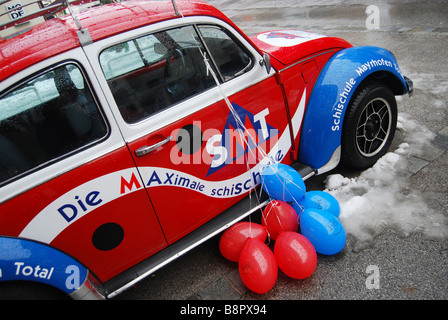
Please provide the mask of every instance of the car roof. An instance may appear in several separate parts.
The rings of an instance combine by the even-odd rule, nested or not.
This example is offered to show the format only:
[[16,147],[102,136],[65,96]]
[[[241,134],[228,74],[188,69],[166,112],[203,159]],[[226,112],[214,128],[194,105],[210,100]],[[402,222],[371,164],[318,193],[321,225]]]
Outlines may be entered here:
[[[116,34],[161,21],[196,15],[201,15],[217,17],[233,25],[227,17],[214,7],[201,0],[176,0],[176,10],[182,14],[177,16],[172,1],[147,1],[128,1],[98,6],[76,14],[82,28],[88,30],[92,41],[97,41]],[[63,17],[51,19],[39,24],[24,32],[8,37],[0,39],[0,82],[35,63],[82,45],[77,34],[78,28],[72,16],[68,15]]]

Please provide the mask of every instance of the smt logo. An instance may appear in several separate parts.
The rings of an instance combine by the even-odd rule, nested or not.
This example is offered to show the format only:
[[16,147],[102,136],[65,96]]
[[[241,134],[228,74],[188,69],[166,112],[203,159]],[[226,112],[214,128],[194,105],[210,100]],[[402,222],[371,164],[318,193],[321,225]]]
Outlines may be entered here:
[[279,38],[290,39],[294,39],[301,36],[293,34],[290,33],[287,33],[279,31],[280,32],[270,32],[267,36],[267,38]]
[[324,35],[312,33],[304,31],[296,30],[282,30],[276,31],[262,33],[257,35],[257,39],[270,45],[282,47],[289,47],[297,45],[308,41],[325,37]]
[[[269,113],[269,109],[267,108],[254,115],[237,104],[231,103],[237,115],[230,112],[227,121],[221,134],[214,135],[208,139],[206,146],[206,151],[213,157],[208,171],[207,176],[219,170],[228,164],[233,163],[256,163],[258,158],[263,156],[257,153],[261,147],[267,154],[267,142],[277,136],[280,132],[266,122],[266,117]],[[271,146],[275,145],[276,141],[271,141]]]

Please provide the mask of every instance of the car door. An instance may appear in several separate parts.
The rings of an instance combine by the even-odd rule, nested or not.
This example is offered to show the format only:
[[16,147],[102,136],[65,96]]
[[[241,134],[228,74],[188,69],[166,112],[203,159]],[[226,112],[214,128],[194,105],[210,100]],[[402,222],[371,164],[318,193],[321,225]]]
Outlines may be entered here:
[[121,124],[123,134],[146,187],[168,243],[173,243],[220,213],[246,195],[260,180],[258,164],[268,153],[275,149],[276,161],[282,160],[291,144],[289,133],[283,134],[287,129],[287,119],[282,94],[272,74],[268,74],[259,62],[262,58],[258,52],[249,46],[242,37],[221,22],[205,23],[198,18],[190,18],[191,23],[180,26],[165,24],[164,29],[153,32],[134,32],[118,37],[113,45],[98,44],[99,65],[105,76],[105,84],[111,90],[107,94],[115,106],[116,117]]
[[0,89],[0,235],[29,239],[46,244],[74,257],[92,271],[101,281],[105,281],[167,246],[165,239],[132,157],[109,110],[93,73],[86,58],[81,49],[76,49],[45,61],[22,72],[11,81],[2,82]]

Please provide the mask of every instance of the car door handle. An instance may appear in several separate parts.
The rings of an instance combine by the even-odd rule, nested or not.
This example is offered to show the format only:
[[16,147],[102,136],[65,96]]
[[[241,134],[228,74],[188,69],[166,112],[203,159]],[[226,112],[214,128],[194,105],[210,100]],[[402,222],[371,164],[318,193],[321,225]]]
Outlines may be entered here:
[[167,143],[173,139],[173,138],[174,137],[170,136],[165,139],[157,143],[150,146],[144,146],[139,148],[134,151],[136,156],[139,157],[143,156],[151,152]]

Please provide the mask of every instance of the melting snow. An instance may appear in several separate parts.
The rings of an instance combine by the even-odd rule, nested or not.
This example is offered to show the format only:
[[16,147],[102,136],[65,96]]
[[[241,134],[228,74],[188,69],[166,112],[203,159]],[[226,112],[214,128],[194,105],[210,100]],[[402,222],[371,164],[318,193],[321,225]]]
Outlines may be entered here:
[[408,179],[411,175],[410,160],[422,155],[423,147],[434,139],[434,134],[414,120],[410,119],[406,114],[401,114],[398,119],[397,129],[401,130],[405,133],[404,141],[395,151],[387,153],[371,168],[363,172],[357,178],[348,178],[338,174],[329,175],[326,180],[326,190],[338,199],[341,207],[340,219],[344,226],[347,233],[352,235],[355,239],[355,251],[359,250],[372,244],[374,239],[386,227],[393,227],[406,236],[413,232],[420,232],[428,237],[438,239],[448,237],[448,219],[441,214],[429,208],[421,194],[411,188]]

